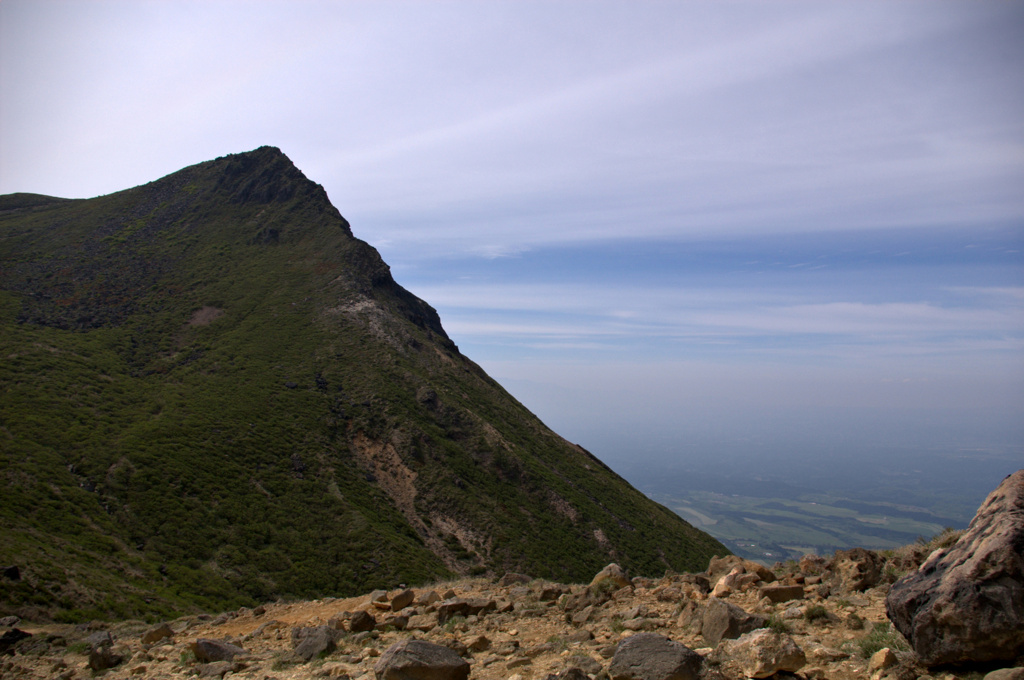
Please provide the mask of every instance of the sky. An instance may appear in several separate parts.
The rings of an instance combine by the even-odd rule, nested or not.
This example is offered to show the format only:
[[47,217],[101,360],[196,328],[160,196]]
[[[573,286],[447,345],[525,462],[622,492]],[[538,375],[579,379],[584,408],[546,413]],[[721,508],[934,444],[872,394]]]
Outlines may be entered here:
[[1024,22],[1024,1],[895,2],[442,1],[0,0],[0,194],[19,191],[87,198],[142,184],[191,164],[264,145],[279,146],[308,177],[322,185],[356,233],[380,251],[398,282],[436,307],[451,338],[471,357],[557,432],[584,446],[628,476],[699,463],[762,472],[823,455],[995,459],[992,484],[1024,463]]

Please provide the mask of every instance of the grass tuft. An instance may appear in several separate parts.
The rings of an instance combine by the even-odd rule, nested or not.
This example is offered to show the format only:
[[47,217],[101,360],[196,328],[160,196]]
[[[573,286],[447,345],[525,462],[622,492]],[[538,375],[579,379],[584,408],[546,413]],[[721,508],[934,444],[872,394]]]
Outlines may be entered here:
[[906,639],[887,621],[875,623],[871,630],[867,635],[856,642],[859,653],[862,658],[868,659],[876,652],[886,647],[899,651],[911,651]]

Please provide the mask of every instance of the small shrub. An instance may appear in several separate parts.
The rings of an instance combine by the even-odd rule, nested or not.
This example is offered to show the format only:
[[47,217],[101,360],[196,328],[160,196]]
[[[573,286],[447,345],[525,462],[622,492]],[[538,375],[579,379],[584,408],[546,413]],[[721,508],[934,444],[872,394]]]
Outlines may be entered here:
[[871,631],[863,638],[857,641],[857,647],[862,658],[868,659],[879,650],[887,647],[894,650],[903,651],[910,651],[909,646],[900,633],[894,629],[888,621],[875,623]]
[[764,628],[766,628],[780,634],[787,634],[790,632],[788,626],[782,618],[782,617],[777,614],[771,614],[766,621]]
[[453,632],[456,628],[456,627],[465,622],[466,618],[460,614],[456,614],[447,620],[444,627],[447,632]]
[[948,548],[955,544],[964,533],[964,530],[957,530],[951,527],[946,527],[943,531],[933,537],[926,544],[930,551],[933,551],[940,548]]
[[80,642],[72,643],[67,649],[69,653],[85,655],[89,655],[88,654],[90,650],[90,645],[86,642],[82,641]]
[[908,573],[908,570],[899,568],[891,562],[888,562],[884,567],[882,575],[882,582],[891,584],[894,583]]
[[296,657],[283,653],[278,653],[273,660],[271,664],[271,670],[279,672],[293,667],[296,665],[295,661]]
[[827,620],[829,619],[829,614],[826,608],[820,604],[814,604],[807,608],[803,617],[809,622],[811,622],[822,619]]
[[553,635],[548,638],[546,642],[552,645],[557,652],[565,651],[568,647],[568,641],[564,637],[557,635]]

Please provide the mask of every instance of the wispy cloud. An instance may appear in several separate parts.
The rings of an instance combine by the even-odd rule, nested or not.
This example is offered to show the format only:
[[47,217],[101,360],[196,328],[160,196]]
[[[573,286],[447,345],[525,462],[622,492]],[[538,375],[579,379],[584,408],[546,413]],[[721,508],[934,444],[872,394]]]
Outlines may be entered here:
[[662,3],[549,1],[320,3],[276,0],[140,3],[127,0],[2,0],[0,9],[0,189],[85,198],[146,182],[186,165],[267,144],[279,145],[312,180],[321,183],[358,236],[380,249],[399,281],[439,309],[444,325],[467,354],[524,392],[555,425],[610,430],[622,424],[664,439],[683,414],[729,433],[746,417],[768,432],[780,421],[775,404],[793,404],[787,437],[821,404],[865,408],[928,409],[983,404],[1007,423],[1023,422],[1024,216],[1024,54],[1022,2]]

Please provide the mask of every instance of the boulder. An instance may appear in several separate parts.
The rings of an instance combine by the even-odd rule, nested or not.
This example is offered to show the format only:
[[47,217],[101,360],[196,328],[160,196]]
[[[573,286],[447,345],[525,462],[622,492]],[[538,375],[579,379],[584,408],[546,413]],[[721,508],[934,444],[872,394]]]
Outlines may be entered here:
[[24,639],[32,637],[32,634],[21,630],[17,628],[13,628],[5,632],[0,637],[0,654],[4,654],[17,643]]
[[733,555],[729,555],[721,558],[713,557],[706,572],[709,582],[714,583],[718,582],[722,576],[739,568],[738,574],[747,574],[756,575],[758,579],[767,583],[776,581],[776,575],[766,567],[758,563]]
[[583,643],[594,639],[593,633],[586,629],[582,629],[571,632],[567,637],[568,641],[571,643]]
[[569,615],[571,623],[578,626],[582,625],[588,622],[593,615],[595,609],[593,605],[588,605],[582,609]]
[[532,579],[528,575],[512,572],[506,572],[499,581],[498,585],[502,587],[507,587],[519,584],[528,584]]
[[167,622],[146,631],[141,637],[141,642],[144,644],[152,644],[157,642],[166,638],[173,638],[174,632]]
[[809,554],[802,556],[799,562],[799,571],[805,576],[821,575],[826,569],[827,564],[825,558],[814,554]]
[[746,633],[762,627],[766,621],[762,616],[750,614],[738,606],[715,597],[710,597],[704,610],[701,627],[701,633],[708,645],[716,647],[722,639],[735,639]]
[[1024,680],[1024,667],[1017,667],[1015,668],[1008,668],[992,671],[985,675],[983,680]]
[[199,664],[195,669],[199,678],[221,678],[228,673],[233,671],[236,668],[234,662],[226,661],[219,661],[205,664]]
[[397,594],[390,602],[392,611],[397,612],[411,605],[415,600],[415,591],[408,589]]
[[415,603],[422,606],[428,606],[441,601],[441,598],[436,591],[431,590],[421,594]]
[[491,647],[491,642],[485,635],[477,635],[469,640],[466,646],[469,651],[476,652],[480,652],[485,651]]
[[654,633],[638,633],[622,640],[616,648],[607,673],[612,680],[698,680],[700,676],[702,657],[684,645]]
[[233,661],[236,656],[243,656],[247,655],[247,651],[236,645],[223,640],[219,640],[200,638],[191,644],[191,648],[197,660],[201,663],[210,663],[218,661]]
[[626,572],[617,564],[611,563],[597,573],[588,587],[593,588],[606,581],[610,581],[619,588],[625,587],[631,585],[630,581]]
[[353,613],[349,621],[349,631],[354,633],[359,632],[369,631],[374,629],[376,625],[376,621],[372,614],[364,610],[360,610]]
[[590,678],[581,668],[572,667],[555,674],[549,674],[544,680],[590,680]]
[[124,661],[124,656],[121,652],[121,650],[108,645],[100,645],[91,648],[88,655],[88,667],[95,672],[103,671],[114,667],[120,664]]
[[539,602],[556,601],[565,591],[561,586],[552,585],[548,585],[543,587],[538,595]]
[[327,624],[313,627],[297,627],[292,630],[292,641],[294,653],[306,663],[320,656],[331,653],[336,647],[338,632]]
[[886,598],[887,616],[908,640],[923,663],[929,666],[951,663],[1013,660],[1024,653],[1024,469],[1007,477],[985,500],[967,530],[953,546],[933,553],[918,569],[893,584]]
[[763,628],[745,634],[735,640],[726,640],[715,653],[721,659],[739,667],[747,678],[767,678],[781,671],[796,672],[806,664],[806,656],[799,646],[787,635]]
[[581,671],[586,675],[599,675],[603,670],[603,665],[585,654],[578,653],[569,657],[566,662],[568,666],[568,670],[575,669]]
[[411,617],[409,615],[401,614],[386,616],[382,625],[385,626],[390,626],[397,630],[405,630],[408,626],[409,621]]
[[695,590],[705,595],[709,593],[711,589],[711,584],[707,577],[699,574],[683,574],[678,577],[681,582],[693,586]]
[[731,571],[719,578],[711,592],[711,595],[716,598],[725,596],[730,594],[739,587],[739,576],[744,573],[742,567],[736,565]]
[[874,653],[870,658],[868,664],[868,671],[873,674],[877,671],[883,671],[898,664],[898,659],[895,653],[892,649],[885,647]]
[[386,650],[374,667],[374,675],[377,680],[465,680],[469,677],[470,665],[456,653],[447,647],[419,640],[407,639],[395,643]]
[[481,598],[465,599],[458,598],[446,600],[437,606],[437,618],[439,624],[444,624],[454,616],[459,615],[466,617],[496,610],[497,604],[495,600]]
[[85,638],[84,643],[91,647],[103,646],[104,645],[108,646],[113,645],[114,641],[110,631],[101,630],[92,633]]
[[849,592],[863,591],[877,585],[881,579],[882,569],[884,561],[877,553],[861,548],[855,548],[848,550],[838,550],[828,566],[841,587]]
[[87,637],[86,642],[90,647],[88,655],[88,667],[95,672],[103,671],[114,667],[124,662],[124,655],[121,650],[113,647],[113,639],[110,633],[106,631],[100,631]]
[[566,598],[563,604],[564,610],[569,613],[581,611],[589,607],[593,609],[602,605],[612,598],[612,593],[605,589],[597,588],[586,588],[575,594],[570,595]]
[[779,603],[804,598],[804,591],[803,586],[797,585],[771,585],[761,587],[758,592],[759,599],[766,597],[773,603]]
[[415,630],[425,632],[432,630],[437,625],[436,618],[429,615],[414,615],[409,617],[405,627],[406,630]]

